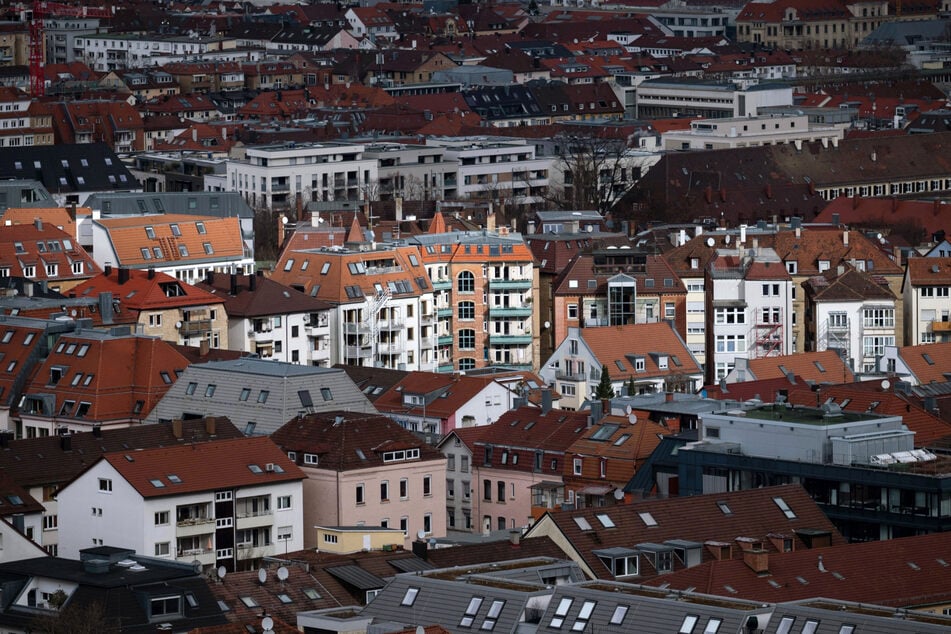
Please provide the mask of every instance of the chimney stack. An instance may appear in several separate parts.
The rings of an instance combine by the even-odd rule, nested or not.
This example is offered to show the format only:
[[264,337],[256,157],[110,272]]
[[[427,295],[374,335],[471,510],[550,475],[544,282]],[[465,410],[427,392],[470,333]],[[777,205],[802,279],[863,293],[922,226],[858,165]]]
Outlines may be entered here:
[[743,560],[746,565],[758,575],[765,574],[769,572],[768,562],[769,554],[767,550],[763,549],[750,549],[748,550],[743,550]]
[[848,231],[847,229],[843,231],[843,245],[847,247],[849,246],[849,229]]
[[119,285],[122,285],[129,281],[130,277],[130,269],[123,267],[118,268],[118,281]]
[[257,275],[251,272],[248,276],[248,282],[249,290],[252,292],[256,291],[257,281]]
[[541,390],[542,401],[541,406],[542,404],[541,411],[542,415],[546,415],[552,408],[552,397],[551,388],[546,387]]
[[183,439],[183,421],[180,419],[174,419],[172,422],[172,426],[173,436],[177,439]]
[[41,218],[35,218],[34,222],[35,228],[39,231],[43,231],[43,222]]
[[204,420],[205,424],[205,431],[208,436],[216,436],[216,421],[217,419],[213,416],[206,416]]
[[106,263],[104,267],[104,275],[107,276],[107,277],[111,275],[113,267],[112,267],[111,263]]
[[236,296],[238,293],[238,283],[237,278],[238,278],[237,274],[233,273],[230,276],[230,287],[229,294],[232,296]]
[[148,269],[147,277],[150,281],[151,280],[155,278],[155,270],[153,266],[149,266]]

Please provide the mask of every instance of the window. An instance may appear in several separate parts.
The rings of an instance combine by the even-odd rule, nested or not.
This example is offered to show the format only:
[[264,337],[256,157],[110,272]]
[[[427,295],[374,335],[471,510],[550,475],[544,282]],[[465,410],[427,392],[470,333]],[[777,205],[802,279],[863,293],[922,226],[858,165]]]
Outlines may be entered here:
[[182,234],[180,228],[177,224],[173,223],[171,224],[170,225],[170,229],[173,235],[177,237],[181,237]]
[[460,350],[474,350],[476,346],[476,341],[475,330],[471,329],[461,329],[458,333],[457,345]]
[[180,595],[175,596],[152,598],[150,602],[151,614],[152,617],[162,616],[179,615],[182,611]]
[[276,506],[277,510],[286,510],[291,508],[292,504],[292,495],[283,495],[277,497],[276,502]]
[[214,250],[212,244],[208,242],[204,242],[203,245],[204,252],[209,255],[210,255],[214,254]]
[[314,454],[306,453],[304,455],[304,465],[318,465],[318,455]]
[[695,615],[686,615],[678,631],[678,634],[692,634],[698,620],[698,617]]
[[192,395],[194,394],[197,387],[197,383],[195,382],[189,382],[186,387],[185,394],[188,395]]
[[561,628],[574,600],[564,596],[560,601],[548,627],[555,628]]
[[205,393],[205,397],[212,397],[214,394],[216,390],[216,385],[214,384],[209,384],[206,388]]
[[389,499],[388,484],[388,480],[383,480],[380,484],[380,495],[381,501],[388,501]]
[[865,357],[879,357],[884,355],[886,347],[895,346],[895,336],[865,336],[863,339],[863,352]]
[[780,294],[780,284],[776,283],[770,284],[762,284],[762,296],[774,296],[778,297]]
[[409,587],[406,592],[401,602],[401,606],[413,606],[417,597],[419,592],[419,588],[413,587]]
[[504,503],[506,498],[506,487],[504,481],[497,481],[497,501],[500,503]]
[[567,304],[567,318],[570,320],[578,320],[578,304]]
[[261,390],[259,393],[257,400],[257,403],[261,404],[266,403],[269,395],[269,391],[267,390]]
[[58,515],[43,515],[43,530],[46,531],[57,529],[58,525]]
[[154,522],[156,526],[161,526],[169,524],[169,511],[154,512]]
[[717,308],[715,311],[715,319],[717,324],[746,324],[746,314],[745,309],[737,307],[730,307],[728,308]]
[[170,542],[162,542],[154,544],[154,555],[157,557],[164,557],[170,555]]
[[583,632],[588,625],[592,613],[597,604],[595,601],[585,601],[580,610],[575,622],[572,626],[571,630],[577,632]]
[[401,499],[408,499],[408,481],[406,478],[402,478],[399,482],[399,493]]
[[242,389],[239,395],[239,401],[247,401],[249,397],[251,392],[250,388],[242,388]]
[[103,478],[99,478],[98,483],[98,487],[100,492],[113,492],[113,484],[111,479]]
[[894,328],[895,324],[895,310],[892,308],[865,308],[863,311],[863,325],[867,328]]
[[333,534],[324,534],[323,539],[324,543],[333,544],[338,544],[338,536]]
[[790,634],[793,625],[795,621],[795,617],[782,617],[782,618],[776,630],[776,634]]
[[475,302],[464,301],[458,303],[458,318],[461,320],[475,320]]
[[612,625],[619,625],[623,624],[624,620],[629,609],[629,606],[623,605],[617,605],[613,613],[609,623]]
[[357,505],[365,505],[365,489],[364,484],[357,484],[355,491],[355,499]]
[[498,619],[505,604],[505,600],[494,600],[491,605],[485,619],[481,625],[480,629],[484,631],[493,631]]
[[431,485],[432,485],[432,475],[425,475],[423,478],[423,495],[428,497],[432,495]]
[[722,619],[718,618],[710,618],[707,623],[704,629],[703,634],[717,634],[722,623]]
[[783,512],[787,519],[796,519],[797,515],[795,513],[788,505],[782,497],[777,497],[773,498],[774,502],[780,509]]
[[583,470],[583,458],[573,458],[573,475],[581,475]]
[[289,526],[278,527],[276,533],[276,541],[282,541],[286,542],[292,540],[292,528],[293,527]]
[[475,279],[473,273],[469,271],[461,271],[457,277],[457,291],[463,293],[475,293]]
[[426,513],[423,518],[423,531],[426,533],[432,533],[432,517],[431,513]]
[[745,352],[746,348],[745,335],[717,335],[716,340],[716,352]]

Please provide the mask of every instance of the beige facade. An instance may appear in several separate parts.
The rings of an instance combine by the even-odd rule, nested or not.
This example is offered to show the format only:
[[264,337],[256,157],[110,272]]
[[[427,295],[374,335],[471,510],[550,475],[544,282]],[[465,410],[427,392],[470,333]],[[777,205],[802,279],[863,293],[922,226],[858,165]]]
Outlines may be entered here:
[[144,334],[158,337],[166,341],[183,345],[200,346],[206,340],[211,348],[228,349],[228,319],[224,307],[219,306],[201,306],[177,307],[154,310],[143,310],[139,315],[137,322],[137,330]]
[[403,532],[396,528],[387,529],[373,526],[358,527],[338,526],[332,527],[316,526],[316,535],[317,549],[321,552],[340,554],[346,554],[364,551],[394,550],[404,546]]

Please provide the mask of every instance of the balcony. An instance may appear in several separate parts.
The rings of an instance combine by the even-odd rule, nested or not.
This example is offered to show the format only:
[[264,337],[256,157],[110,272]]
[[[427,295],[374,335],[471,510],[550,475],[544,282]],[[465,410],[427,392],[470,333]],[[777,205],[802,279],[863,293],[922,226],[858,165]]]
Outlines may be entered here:
[[200,535],[205,534],[209,532],[209,526],[214,524],[215,520],[211,518],[192,518],[180,521],[176,523],[176,535],[180,537]]
[[395,318],[391,319],[380,319],[378,322],[378,326],[381,330],[394,331],[398,331],[403,330],[405,323],[402,319]]
[[420,323],[423,325],[429,325],[433,324],[436,320],[436,312],[429,312],[421,314],[420,319]]
[[936,320],[932,322],[932,331],[936,333],[940,332],[943,333],[951,332],[951,321],[940,321]]
[[489,340],[491,344],[500,345],[530,345],[533,341],[532,335],[529,333],[491,333],[489,336]]
[[271,187],[271,192],[275,193],[284,192],[289,192],[290,188],[289,183],[272,182]]
[[453,337],[450,333],[450,335],[439,335],[437,339],[437,346],[451,346],[453,342]]
[[343,332],[346,334],[367,334],[371,331],[368,325],[363,323],[358,323],[348,322],[343,324]]
[[211,332],[212,328],[212,319],[199,319],[180,322],[179,331],[183,336],[199,335],[203,335]]
[[441,307],[436,309],[436,314],[438,319],[442,319],[451,318],[453,314],[453,307]]
[[345,349],[347,358],[371,358],[373,355],[373,351],[370,347],[354,346],[346,346]]
[[390,342],[380,342],[377,347],[378,354],[385,354],[390,355],[401,354],[406,349],[402,342],[396,341]]
[[452,280],[433,280],[432,283],[433,289],[437,291],[444,290],[451,290],[452,286]]
[[532,307],[529,303],[528,305],[516,306],[509,306],[491,307],[488,312],[488,313],[491,318],[500,317],[530,317],[532,314]]
[[493,291],[498,290],[521,290],[530,289],[532,285],[532,278],[521,279],[501,278],[489,278],[489,286]]

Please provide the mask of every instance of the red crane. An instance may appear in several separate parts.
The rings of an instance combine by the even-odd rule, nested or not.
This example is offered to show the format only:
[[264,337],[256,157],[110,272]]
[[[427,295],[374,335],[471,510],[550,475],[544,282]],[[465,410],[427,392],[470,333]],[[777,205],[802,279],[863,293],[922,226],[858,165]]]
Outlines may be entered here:
[[70,17],[92,17],[105,18],[112,17],[112,11],[105,7],[96,7],[76,6],[40,0],[34,0],[30,28],[30,42],[29,46],[30,58],[30,92],[33,97],[42,97],[45,92],[45,82],[43,70],[44,64],[44,18],[51,15]]

